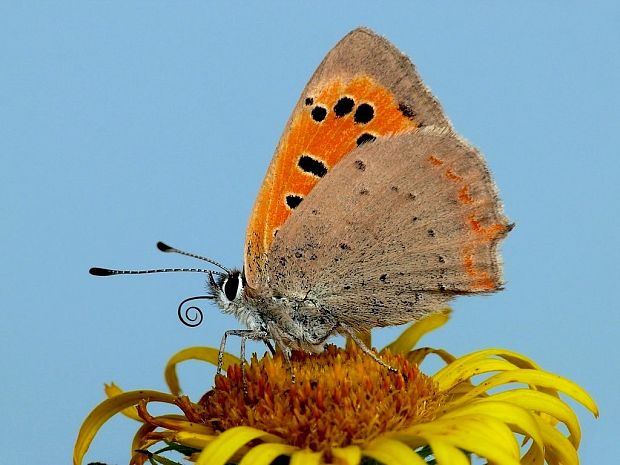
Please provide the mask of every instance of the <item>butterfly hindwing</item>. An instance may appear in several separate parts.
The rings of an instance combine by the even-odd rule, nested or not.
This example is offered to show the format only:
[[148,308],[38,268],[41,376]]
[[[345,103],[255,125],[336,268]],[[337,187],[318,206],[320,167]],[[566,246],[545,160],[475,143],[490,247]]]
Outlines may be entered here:
[[293,213],[305,200],[311,192],[344,157],[359,146],[374,144],[378,140],[389,138],[398,134],[413,133],[426,126],[450,127],[438,103],[422,82],[410,61],[386,40],[366,29],[357,29],[346,36],[329,52],[305,88],[291,116],[275,153],[256,201],[247,230],[245,257],[245,274],[249,284],[256,287],[263,287],[267,278],[264,274],[267,256],[273,241]]
[[268,254],[265,274],[274,293],[297,299],[310,299],[328,313],[337,312],[342,322],[352,327],[364,329],[407,322],[437,308],[458,294],[495,291],[502,285],[501,266],[497,251],[499,241],[510,229],[488,171],[479,152],[448,129],[430,127],[359,147],[344,158],[313,190],[281,229]]

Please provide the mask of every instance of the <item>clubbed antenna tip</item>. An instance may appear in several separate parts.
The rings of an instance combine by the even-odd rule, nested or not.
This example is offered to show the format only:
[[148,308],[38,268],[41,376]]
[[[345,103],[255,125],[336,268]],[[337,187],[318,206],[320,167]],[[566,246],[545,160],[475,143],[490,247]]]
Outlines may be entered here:
[[96,267],[92,267],[89,271],[90,274],[96,276],[109,276],[116,273],[111,270],[103,268]]
[[166,244],[160,241],[156,245],[158,249],[163,252],[169,252],[173,250],[173,247],[169,246]]

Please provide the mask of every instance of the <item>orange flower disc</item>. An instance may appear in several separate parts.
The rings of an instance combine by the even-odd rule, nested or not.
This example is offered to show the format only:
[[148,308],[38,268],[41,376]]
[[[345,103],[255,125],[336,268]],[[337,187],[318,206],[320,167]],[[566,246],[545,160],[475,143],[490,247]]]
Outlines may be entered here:
[[381,358],[399,371],[391,372],[355,347],[346,350],[330,345],[323,354],[294,353],[292,363],[295,379],[293,385],[286,363],[279,353],[274,358],[267,356],[258,361],[255,356],[246,368],[247,395],[244,395],[240,365],[230,365],[226,376],[217,376],[214,389],[205,394],[199,403],[205,409],[199,413],[204,423],[212,426],[215,431],[223,431],[236,426],[250,426],[285,438],[288,444],[317,451],[327,451],[331,448],[365,443],[383,433],[402,429],[414,424],[433,420],[443,398],[431,378],[421,373],[417,366],[401,356],[383,352]]

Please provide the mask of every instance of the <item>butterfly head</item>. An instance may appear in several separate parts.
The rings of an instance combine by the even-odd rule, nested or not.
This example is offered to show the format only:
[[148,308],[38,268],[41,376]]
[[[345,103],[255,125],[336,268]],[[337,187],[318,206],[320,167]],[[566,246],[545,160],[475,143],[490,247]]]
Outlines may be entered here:
[[233,268],[227,272],[215,276],[210,272],[208,286],[214,298],[220,307],[225,311],[231,311],[237,304],[241,303],[246,282],[242,272]]

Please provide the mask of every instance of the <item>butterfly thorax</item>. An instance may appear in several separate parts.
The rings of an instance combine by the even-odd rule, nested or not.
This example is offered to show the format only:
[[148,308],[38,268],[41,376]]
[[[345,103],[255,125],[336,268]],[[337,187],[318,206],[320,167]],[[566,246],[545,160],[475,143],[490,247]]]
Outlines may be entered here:
[[283,350],[291,349],[317,353],[323,351],[327,338],[337,333],[337,321],[314,301],[306,297],[294,297],[277,294],[270,290],[255,289],[247,285],[242,272],[231,270],[231,272],[210,284],[216,302],[223,312],[234,316],[249,329],[257,332],[267,334],[266,338],[274,340]]

